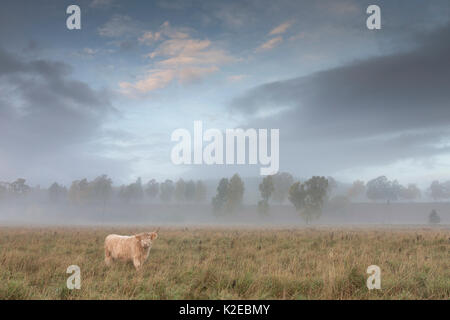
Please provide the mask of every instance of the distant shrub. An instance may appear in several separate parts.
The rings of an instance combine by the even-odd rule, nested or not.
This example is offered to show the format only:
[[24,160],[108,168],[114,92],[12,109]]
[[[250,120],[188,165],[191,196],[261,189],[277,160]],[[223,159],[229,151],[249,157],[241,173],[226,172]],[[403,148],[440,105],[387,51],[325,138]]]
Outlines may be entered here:
[[429,215],[429,223],[432,224],[439,224],[441,220],[439,215],[437,213],[435,209],[433,209]]

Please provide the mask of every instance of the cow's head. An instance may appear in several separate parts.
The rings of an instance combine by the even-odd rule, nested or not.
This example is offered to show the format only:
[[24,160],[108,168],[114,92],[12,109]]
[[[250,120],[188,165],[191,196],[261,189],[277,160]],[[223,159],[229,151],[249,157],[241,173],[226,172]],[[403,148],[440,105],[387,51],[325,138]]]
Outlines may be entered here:
[[143,248],[147,248],[151,246],[152,245],[152,241],[156,239],[158,236],[157,232],[147,232],[145,233],[141,233],[137,235],[136,236],[140,244]]

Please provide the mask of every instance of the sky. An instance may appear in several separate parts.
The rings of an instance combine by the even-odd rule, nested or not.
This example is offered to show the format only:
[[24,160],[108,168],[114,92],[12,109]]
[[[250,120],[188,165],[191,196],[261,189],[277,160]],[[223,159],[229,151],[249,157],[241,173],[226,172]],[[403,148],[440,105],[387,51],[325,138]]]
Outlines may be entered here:
[[[449,1],[374,1],[330,0],[314,1],[282,0],[196,1],[192,0],[152,1],[87,0],[81,1],[43,0],[38,1],[4,0],[0,10],[0,181],[10,181],[22,176],[32,184],[46,186],[56,181],[68,185],[72,180],[106,174],[113,178],[115,184],[128,183],[137,179],[218,178],[238,173],[245,177],[258,176],[260,165],[174,165],[171,161],[171,133],[178,128],[185,128],[192,132],[194,120],[202,120],[204,128],[263,128],[280,130],[280,171],[287,171],[298,177],[317,175],[332,176],[342,181],[368,180],[384,174],[405,184],[414,182],[426,187],[433,180],[450,180],[450,5]],[[369,30],[366,26],[367,6],[377,4],[381,10],[381,30]],[[73,3],[81,8],[81,30],[68,30],[66,9]]]

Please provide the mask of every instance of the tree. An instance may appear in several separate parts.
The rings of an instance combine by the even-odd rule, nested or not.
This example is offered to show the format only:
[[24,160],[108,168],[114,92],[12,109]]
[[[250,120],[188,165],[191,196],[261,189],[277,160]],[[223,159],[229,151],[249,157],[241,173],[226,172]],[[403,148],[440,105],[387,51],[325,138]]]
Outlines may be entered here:
[[120,187],[119,193],[119,197],[126,202],[135,201],[141,201],[144,195],[141,178],[138,178],[135,183],[133,183],[127,186],[124,185]]
[[417,199],[421,197],[421,192],[419,188],[414,184],[409,184],[408,187],[401,187],[399,194],[400,198],[407,200],[412,200]]
[[13,182],[9,185],[11,193],[14,195],[21,196],[25,195],[32,189],[27,185],[25,184],[26,180],[21,178],[20,178]]
[[387,199],[389,200],[395,201],[399,199],[400,197],[401,191],[404,187],[396,180],[393,180],[391,183],[391,189],[389,194],[390,196],[391,197]]
[[190,202],[194,200],[196,191],[196,185],[194,181],[192,180],[191,180],[187,182],[185,186],[185,194],[184,194],[186,201],[190,201]]
[[86,178],[81,180],[77,180],[73,181],[69,190],[69,200],[74,204],[86,204],[89,198],[89,184]]
[[161,183],[160,188],[160,198],[162,202],[167,203],[171,202],[172,200],[175,188],[172,180],[165,180],[165,182]]
[[236,211],[242,204],[244,191],[245,190],[244,185],[239,175],[235,173],[230,180],[229,185],[227,197],[226,208],[227,206],[227,211],[231,212],[231,213]]
[[131,195],[130,190],[127,185],[121,185],[119,188],[118,197],[124,202],[129,203],[131,200]]
[[183,202],[185,199],[185,184],[184,180],[180,178],[176,183],[175,190],[175,200],[179,203]]
[[366,194],[368,198],[374,201],[380,200],[384,200],[388,202],[397,200],[400,192],[401,187],[399,183],[395,180],[390,182],[384,175],[379,177],[372,180],[367,183],[367,190]]
[[198,180],[196,184],[195,191],[195,201],[199,203],[204,202],[206,199],[207,190],[205,184],[200,180]]
[[439,215],[437,213],[435,209],[433,209],[430,214],[428,219],[430,224],[439,224],[441,220]]
[[450,198],[450,184],[449,182],[441,184],[438,180],[432,182],[429,188],[429,190],[430,194],[434,201],[440,200],[442,199],[446,199]]
[[273,177],[270,175],[265,177],[259,186],[259,190],[261,194],[262,199],[267,202],[268,202],[274,190],[274,188]]
[[135,183],[129,185],[128,187],[130,190],[131,195],[131,199],[137,201],[142,200],[144,193],[142,185],[142,181],[141,178],[138,178]]
[[320,217],[323,205],[327,196],[328,190],[328,180],[324,177],[315,176],[302,184],[299,182],[294,183],[289,190],[289,199],[308,224],[314,219]]
[[150,199],[155,199],[159,192],[159,184],[154,178],[147,183],[146,189],[146,193]]
[[364,182],[360,180],[355,180],[352,185],[347,192],[347,196],[351,199],[353,199],[357,198],[361,195],[365,193],[366,189],[365,183]]
[[102,203],[102,212],[104,215],[105,211],[106,203],[109,199],[112,193],[112,180],[106,175],[104,174],[94,179],[90,184],[89,182],[90,197],[94,202],[98,202]]
[[66,187],[62,186],[55,182],[49,187],[48,192],[49,197],[50,201],[54,202],[55,203],[60,201],[67,196],[67,191]]
[[315,176],[305,182],[305,189],[307,193],[307,197],[305,198],[306,206],[307,208],[321,210],[324,202],[327,196],[328,189],[328,180],[324,177]]
[[327,177],[328,185],[327,191],[330,196],[335,188],[336,189],[338,187],[338,183],[337,182],[333,177],[329,176]]
[[279,202],[280,204],[284,202],[288,196],[289,190],[294,181],[294,180],[291,174],[284,172],[280,173],[278,173],[274,175],[273,176],[273,180],[274,190],[272,195],[272,199],[275,201]]
[[4,182],[0,182],[0,199],[6,198],[6,197],[8,193],[9,187],[9,183]]
[[106,175],[101,175],[93,180],[89,185],[90,198],[94,201],[98,201],[102,203],[105,205],[107,200],[110,198],[112,191],[112,180]]
[[78,197],[79,203],[84,203],[88,202],[89,196],[89,184],[87,179],[86,178],[79,181],[78,186],[79,187],[78,192]]
[[289,190],[289,194],[288,198],[291,203],[293,204],[297,211],[302,211],[305,205],[305,201],[306,195],[305,186],[298,181],[299,182],[296,182],[291,186]]
[[267,214],[269,210],[269,206],[268,202],[274,190],[274,188],[273,177],[270,175],[265,177],[259,186],[259,190],[261,194],[262,200],[258,202],[258,211],[263,214]]
[[229,182],[227,178],[222,178],[219,182],[217,189],[217,193],[215,197],[213,197],[212,202],[212,204],[214,212],[218,213],[223,211],[228,197]]
[[79,185],[79,180],[76,180],[72,182],[68,192],[68,197],[71,203],[75,204],[78,203]]

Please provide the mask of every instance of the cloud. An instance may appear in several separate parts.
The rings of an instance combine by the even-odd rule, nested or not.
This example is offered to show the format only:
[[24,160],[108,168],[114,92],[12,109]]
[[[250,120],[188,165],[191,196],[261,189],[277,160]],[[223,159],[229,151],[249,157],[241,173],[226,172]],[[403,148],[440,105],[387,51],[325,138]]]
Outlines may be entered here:
[[102,8],[109,7],[114,4],[114,0],[93,0],[90,4],[89,6],[93,8]]
[[[285,164],[294,168],[312,171],[345,169],[357,165],[389,164],[398,160],[417,157],[428,157],[449,151],[445,141],[449,141],[450,111],[449,105],[450,95],[448,84],[450,77],[450,45],[447,40],[450,36],[450,25],[427,34],[417,35],[413,43],[408,44],[409,51],[361,60],[339,67],[315,73],[308,76],[270,83],[260,86],[233,100],[230,106],[231,110],[242,112],[248,120],[245,126],[261,128],[282,128],[281,133]],[[253,115],[262,114],[268,110],[281,110],[275,114],[271,113],[269,117],[257,118]]]
[[123,92],[127,94],[132,94],[135,90],[141,93],[145,93],[166,87],[176,77],[176,73],[172,70],[169,69],[165,70],[161,70],[153,69],[148,72],[146,77],[142,80],[137,81],[136,83],[122,82],[119,85]]
[[360,4],[354,1],[335,1],[331,0],[331,1],[327,0],[329,1],[322,2],[318,2],[318,6],[322,8],[323,10],[327,10],[332,13],[334,14],[343,15],[351,15],[363,12],[364,9],[360,7]]
[[176,28],[172,27],[168,21],[166,21],[161,25],[159,30],[154,32],[152,31],[145,31],[141,37],[139,37],[139,43],[151,46],[156,42],[165,38],[176,39],[188,39],[190,30],[186,28]]
[[249,76],[245,74],[239,74],[237,75],[232,75],[227,77],[228,82],[234,83],[232,82],[238,82],[243,80]]
[[290,37],[289,36],[289,41],[296,41],[302,39],[304,39],[306,37],[306,33],[305,32],[301,32],[299,33],[294,35]]
[[255,51],[258,52],[270,50],[276,47],[283,42],[283,37],[279,36],[278,36],[267,41],[260,45]]
[[[115,112],[110,99],[110,93],[106,90],[94,90],[88,84],[71,78],[72,68],[65,63],[41,59],[26,60],[10,53],[0,48],[0,126],[1,130],[0,139],[0,153],[3,160],[0,169],[0,177],[6,178],[12,175],[21,175],[31,178],[46,173],[59,171],[62,176],[67,176],[67,171],[80,173],[83,168],[76,161],[96,158],[82,151],[81,146],[86,145],[101,134],[100,129],[103,122]],[[104,162],[106,169],[108,161]],[[38,166],[40,170],[33,170]]]
[[115,50],[113,49],[95,48],[86,47],[79,50],[77,50],[72,53],[73,55],[74,56],[83,58],[92,59],[101,55],[111,54],[115,52]]
[[180,10],[188,8],[193,6],[193,1],[191,0],[169,0],[167,1],[158,1],[157,4],[160,8],[167,9],[176,10]]
[[98,28],[98,32],[100,36],[104,37],[113,38],[117,38],[127,36],[136,36],[140,31],[139,24],[135,21],[129,16],[116,14],[102,26]]
[[142,44],[151,45],[155,42],[160,40],[161,38],[161,32],[156,32],[146,31],[142,36],[138,38],[139,42]]
[[221,65],[237,60],[223,50],[216,47],[209,39],[195,39],[190,36],[187,29],[175,28],[170,25],[169,22],[165,22],[157,32],[147,31],[138,39],[142,44],[151,45],[157,42],[157,47],[145,56],[152,62],[152,66],[145,76],[140,80],[134,83],[126,82],[118,83],[124,94],[145,93],[166,87],[173,81],[177,81],[184,84],[199,80],[208,75],[219,71]]
[[273,37],[260,45],[260,46],[255,49],[255,52],[260,52],[270,50],[276,47],[282,43],[284,39],[281,35],[285,33],[292,25],[294,21],[286,21],[271,30],[268,35],[271,36],[275,36],[277,37]]
[[[148,55],[151,59],[159,56],[182,57],[194,56],[198,53],[202,53],[206,49],[211,46],[211,42],[209,40],[187,39],[172,39],[164,41],[155,51]],[[182,61],[182,59],[177,59],[177,61]]]
[[113,45],[117,47],[123,51],[127,51],[138,48],[138,45],[143,42],[148,41],[149,35],[143,34],[142,29],[142,23],[133,19],[130,16],[126,15],[115,14],[103,25],[97,29],[97,33],[102,37],[111,39],[108,44]]
[[96,55],[99,51],[98,49],[86,48],[85,47],[82,51],[83,53],[87,55],[92,56]]
[[235,2],[229,1],[224,2],[204,2],[207,7],[211,6],[208,11],[211,10],[208,16],[211,15],[214,20],[218,20],[222,22],[226,27],[233,29],[239,29],[250,23],[252,23],[255,21],[255,17],[250,13],[256,8],[252,8],[246,1],[239,1]]
[[291,26],[294,23],[291,21],[287,21],[274,28],[274,29],[270,31],[269,35],[276,35],[285,33]]
[[206,67],[188,67],[181,69],[179,75],[179,79],[181,83],[189,83],[200,79],[209,74],[219,71],[219,68],[216,66],[210,66]]

